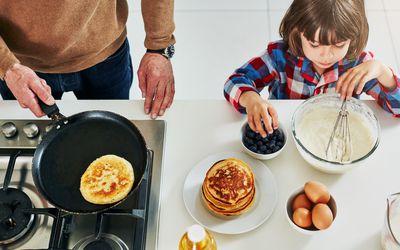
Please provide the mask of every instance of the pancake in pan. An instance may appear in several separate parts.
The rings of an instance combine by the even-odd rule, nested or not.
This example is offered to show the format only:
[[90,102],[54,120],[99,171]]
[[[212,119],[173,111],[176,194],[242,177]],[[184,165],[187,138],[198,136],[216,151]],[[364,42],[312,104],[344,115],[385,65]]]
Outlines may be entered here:
[[94,204],[111,204],[119,201],[125,198],[129,193],[132,188],[134,181],[134,174],[132,166],[128,161],[121,157],[114,155],[105,155],[92,162],[82,176],[80,184],[80,191],[85,200]]

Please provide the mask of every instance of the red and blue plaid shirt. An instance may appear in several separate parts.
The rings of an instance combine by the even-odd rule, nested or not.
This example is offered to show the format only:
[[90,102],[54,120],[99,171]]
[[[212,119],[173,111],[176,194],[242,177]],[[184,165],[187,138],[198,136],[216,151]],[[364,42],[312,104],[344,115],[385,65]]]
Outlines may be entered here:
[[[334,64],[321,75],[314,71],[311,61],[305,57],[299,57],[294,55],[283,41],[276,41],[269,44],[266,51],[260,56],[252,59],[232,74],[226,82],[224,88],[224,94],[226,99],[240,112],[245,113],[245,109],[239,104],[239,99],[241,94],[246,91],[255,91],[259,93],[266,87],[268,87],[270,99],[306,99],[312,96],[323,93],[334,93],[336,83],[341,75],[345,73],[348,69],[352,68],[362,63],[373,59],[373,54],[370,52],[364,52],[356,59],[351,61],[344,59]],[[400,79],[393,73],[396,84],[395,90],[389,92],[379,83],[377,79],[372,79],[365,84],[363,91],[374,98],[382,108],[394,114],[395,116],[400,117]],[[359,98],[359,95],[354,94],[353,97]]]

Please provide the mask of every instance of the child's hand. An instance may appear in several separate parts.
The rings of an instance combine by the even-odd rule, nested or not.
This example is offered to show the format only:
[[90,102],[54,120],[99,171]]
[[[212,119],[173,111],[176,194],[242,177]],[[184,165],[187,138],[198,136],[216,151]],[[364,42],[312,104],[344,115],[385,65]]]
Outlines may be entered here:
[[261,98],[256,92],[251,91],[247,91],[241,95],[239,101],[242,106],[246,108],[247,116],[248,114],[248,123],[251,129],[260,134],[264,139],[268,134],[273,133],[273,129],[278,129],[278,116],[276,111],[273,106],[266,101]]
[[395,87],[395,83],[391,73],[390,69],[378,61],[372,60],[363,63],[355,67],[350,69],[340,77],[336,85],[335,91],[340,94],[341,98],[344,99],[344,98],[348,99],[352,96],[355,89],[358,96],[362,91],[366,83],[372,79],[376,79],[375,78],[389,90]]

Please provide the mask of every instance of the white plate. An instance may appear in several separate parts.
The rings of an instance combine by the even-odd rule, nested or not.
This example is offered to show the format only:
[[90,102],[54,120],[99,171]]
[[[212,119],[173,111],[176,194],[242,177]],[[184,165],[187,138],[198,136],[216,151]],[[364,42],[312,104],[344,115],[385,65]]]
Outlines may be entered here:
[[[274,177],[269,169],[260,161],[252,158],[244,153],[230,152],[224,152],[209,156],[195,165],[187,176],[183,188],[183,199],[186,207],[189,213],[199,224],[212,231],[225,234],[238,234],[247,232],[256,228],[266,221],[272,213],[277,203],[277,187]],[[201,187],[207,171],[214,163],[220,160],[233,157],[240,159],[247,163],[251,168],[255,176],[256,195],[253,207],[247,212],[241,215],[226,219],[217,217],[205,208],[201,196]]]

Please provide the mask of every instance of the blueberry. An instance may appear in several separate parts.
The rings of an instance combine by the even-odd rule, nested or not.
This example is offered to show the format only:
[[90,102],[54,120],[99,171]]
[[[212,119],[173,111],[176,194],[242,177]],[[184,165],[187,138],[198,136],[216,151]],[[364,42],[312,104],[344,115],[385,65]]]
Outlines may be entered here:
[[281,134],[278,136],[278,140],[282,142],[284,142],[284,136],[285,135]]
[[251,145],[253,146],[250,146],[249,150],[250,150],[254,152],[258,151],[257,150],[257,146],[255,145]]
[[281,133],[279,129],[275,129],[277,130],[274,130],[273,134],[277,136]]
[[267,149],[266,152],[267,154],[271,154],[273,152],[269,149]]
[[256,153],[261,154],[262,154],[262,151],[261,150],[257,150]]
[[268,137],[264,137],[266,138],[262,138],[262,142],[267,143],[268,143],[269,139],[268,141]]
[[249,138],[248,140],[248,144],[251,145],[255,145],[255,144],[254,140],[253,140]]
[[262,151],[266,151],[267,149],[268,148],[264,145],[263,145],[258,148]]
[[252,130],[251,129],[249,125],[250,124],[246,124],[245,130],[248,131]]
[[272,151],[275,152],[279,151],[280,148],[278,146],[274,146],[276,147],[273,147]]
[[255,139],[256,133],[254,131],[250,130],[249,129],[246,133],[246,136],[253,139],[254,137]]
[[259,147],[263,146],[263,142],[261,141],[257,141],[256,145],[257,143],[257,146],[261,146]]
[[262,139],[261,135],[260,134],[256,134],[255,139],[258,141]]
[[280,149],[283,145],[283,142],[282,141],[278,141],[276,144],[276,146],[280,147]]
[[272,147],[272,148],[276,145],[276,141],[275,140],[271,140],[269,143],[270,147]]

